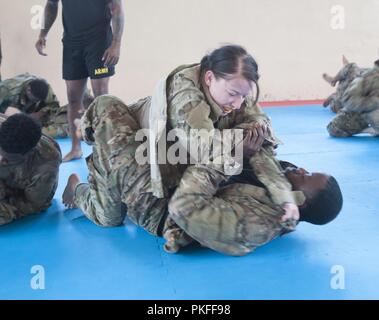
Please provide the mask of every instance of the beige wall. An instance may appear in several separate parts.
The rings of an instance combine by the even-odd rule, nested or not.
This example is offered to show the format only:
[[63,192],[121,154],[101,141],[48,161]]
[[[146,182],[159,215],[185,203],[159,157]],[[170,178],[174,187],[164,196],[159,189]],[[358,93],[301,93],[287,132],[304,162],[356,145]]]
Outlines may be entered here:
[[[117,75],[111,80],[111,92],[128,102],[150,94],[157,80],[179,64],[200,61],[203,54],[223,43],[236,43],[245,46],[258,60],[261,76],[262,100],[322,99],[333,90],[320,79],[323,71],[334,73],[340,68],[342,54],[363,66],[371,66],[373,61],[378,58],[379,38],[379,0],[221,0],[125,0],[126,18],[125,34],[123,39],[121,60],[117,68]],[[66,101],[64,82],[61,78],[61,36],[62,32],[61,17],[59,17],[50,33],[47,48],[48,57],[39,57],[34,48],[38,32],[30,27],[32,16],[30,10],[33,5],[45,5],[45,0],[18,0],[12,1],[0,0],[0,17],[3,54],[3,79],[26,71],[46,78],[53,86],[62,102]],[[345,28],[341,30],[333,30],[331,26],[332,15],[331,8],[335,5],[342,5],[345,9]]]

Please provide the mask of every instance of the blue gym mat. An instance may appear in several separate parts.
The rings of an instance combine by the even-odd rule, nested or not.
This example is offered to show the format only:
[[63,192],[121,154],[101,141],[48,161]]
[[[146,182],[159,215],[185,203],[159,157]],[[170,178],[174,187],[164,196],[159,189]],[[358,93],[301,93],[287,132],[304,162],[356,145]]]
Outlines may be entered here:
[[[350,138],[338,139],[329,137],[325,127],[334,114],[320,106],[264,108],[272,119],[277,135],[285,143],[278,149],[278,158],[290,161],[311,171],[327,172],[335,176],[339,182],[344,195],[344,206],[339,218],[325,226],[315,226],[301,222],[296,232],[277,239],[245,257],[228,257],[206,248],[192,247],[174,255],[166,253],[163,249],[164,239],[154,237],[126,220],[124,226],[113,228],[101,228],[87,220],[79,210],[64,211],[61,196],[68,177],[73,172],[78,173],[82,180],[86,179],[87,169],[83,159],[61,165],[59,186],[51,208],[46,212],[25,218],[0,228],[0,299],[379,299],[379,169],[379,139],[363,135]],[[31,272],[33,266],[42,266],[45,274],[44,289],[34,290],[31,285],[34,276]],[[67,138],[58,141],[64,155],[69,151],[70,142]],[[83,145],[86,156],[91,152],[90,146]]]

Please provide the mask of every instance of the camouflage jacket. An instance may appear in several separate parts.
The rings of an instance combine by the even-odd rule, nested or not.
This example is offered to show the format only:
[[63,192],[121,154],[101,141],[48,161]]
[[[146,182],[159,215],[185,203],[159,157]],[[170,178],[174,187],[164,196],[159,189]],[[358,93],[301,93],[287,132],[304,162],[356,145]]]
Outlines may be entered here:
[[[190,142],[192,129],[199,130],[203,129],[211,133],[211,139],[216,139],[213,129],[244,129],[255,122],[266,124],[269,128],[269,136],[265,139],[268,146],[275,147],[280,141],[274,136],[271,126],[271,122],[258,105],[253,105],[253,97],[247,97],[241,108],[224,116],[219,107],[202,84],[199,64],[180,66],[159,82],[150,101],[144,105],[150,110],[140,111],[142,127],[148,127],[150,131],[150,156],[152,187],[154,191],[154,195],[158,197],[164,197],[167,192],[165,186],[176,186],[187,166],[176,166],[174,174],[173,166],[161,165],[159,161],[159,146],[161,141],[166,139],[167,132],[172,129],[180,129],[187,134],[178,137],[180,146],[187,150]],[[221,151],[218,155],[217,160],[223,159],[217,167],[224,172],[224,162],[229,161]],[[208,146],[208,142],[200,146],[200,150],[205,150]],[[215,158],[211,158],[211,166],[216,163]]]
[[[62,158],[59,146],[54,140],[42,134],[41,139],[36,147],[28,153],[26,160],[21,163],[14,165],[0,164],[0,225],[29,214],[45,210],[49,207],[57,187],[59,168]],[[0,114],[0,124],[4,122],[6,118]]]

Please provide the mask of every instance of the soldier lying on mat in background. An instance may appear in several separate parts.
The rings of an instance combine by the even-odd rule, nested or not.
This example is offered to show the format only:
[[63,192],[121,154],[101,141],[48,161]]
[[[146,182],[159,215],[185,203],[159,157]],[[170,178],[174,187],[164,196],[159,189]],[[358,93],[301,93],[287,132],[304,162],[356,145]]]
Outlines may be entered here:
[[[45,80],[29,74],[22,74],[6,80],[0,83],[0,113],[5,113],[7,108],[11,106],[29,115],[40,122],[42,126],[42,132],[54,138],[58,138],[67,137],[69,132],[67,116],[67,105],[60,107],[59,102],[51,87]],[[83,98],[83,102],[84,108],[87,108],[94,99],[89,90],[87,89]],[[81,110],[82,114],[85,111]]]

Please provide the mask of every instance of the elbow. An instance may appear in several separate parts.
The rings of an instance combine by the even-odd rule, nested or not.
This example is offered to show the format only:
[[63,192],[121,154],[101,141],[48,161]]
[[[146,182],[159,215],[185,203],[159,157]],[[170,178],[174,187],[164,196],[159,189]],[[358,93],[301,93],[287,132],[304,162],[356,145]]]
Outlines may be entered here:
[[123,18],[124,17],[123,6],[122,1],[116,1],[118,2],[113,2],[110,7],[112,16],[113,17]]

